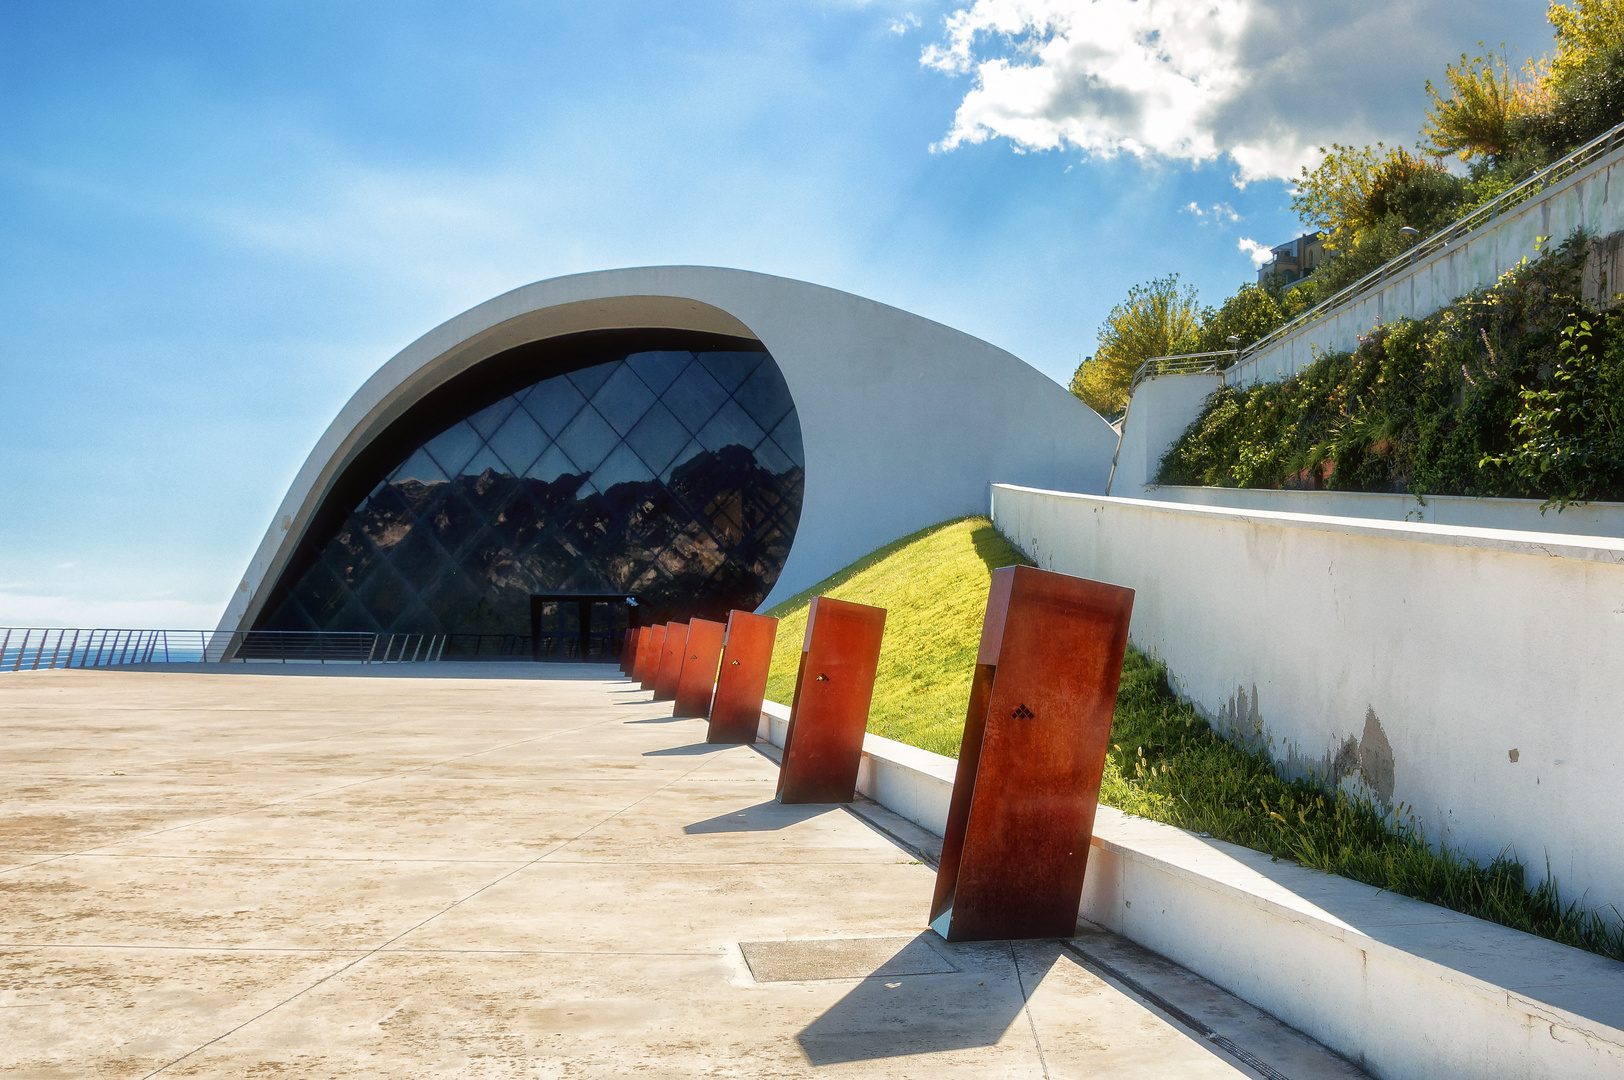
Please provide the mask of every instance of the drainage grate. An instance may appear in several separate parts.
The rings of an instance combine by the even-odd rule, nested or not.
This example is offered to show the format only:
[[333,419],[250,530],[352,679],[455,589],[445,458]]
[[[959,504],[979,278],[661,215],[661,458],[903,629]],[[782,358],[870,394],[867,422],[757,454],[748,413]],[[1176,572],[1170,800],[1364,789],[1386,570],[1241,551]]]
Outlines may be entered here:
[[756,982],[810,981],[950,973],[960,970],[920,937],[811,939],[741,943],[740,947]]

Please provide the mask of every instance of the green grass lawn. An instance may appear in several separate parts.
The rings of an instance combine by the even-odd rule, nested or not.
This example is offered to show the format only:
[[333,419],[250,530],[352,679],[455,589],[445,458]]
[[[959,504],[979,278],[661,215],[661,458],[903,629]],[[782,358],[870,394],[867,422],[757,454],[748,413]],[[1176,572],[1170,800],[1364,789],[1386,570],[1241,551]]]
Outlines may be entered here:
[[[1101,799],[1107,805],[1623,960],[1624,935],[1596,915],[1562,902],[1551,881],[1529,890],[1524,866],[1507,856],[1484,866],[1450,850],[1434,851],[1413,821],[1308,783],[1283,781],[1267,758],[1226,741],[1169,688],[1165,667],[1130,646],[1124,663]],[[780,619],[767,696],[783,704],[791,702],[809,601],[819,595],[884,607],[888,613],[868,730],[943,755],[957,756],[992,569],[1029,562],[984,518],[966,518],[937,525],[896,541],[765,613]]]

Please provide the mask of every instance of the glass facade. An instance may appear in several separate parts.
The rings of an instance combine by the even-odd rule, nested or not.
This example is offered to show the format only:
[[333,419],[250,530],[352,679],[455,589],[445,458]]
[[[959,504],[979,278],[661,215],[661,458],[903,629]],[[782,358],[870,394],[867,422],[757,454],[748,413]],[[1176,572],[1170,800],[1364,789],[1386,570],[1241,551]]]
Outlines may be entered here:
[[583,365],[519,387],[486,404],[490,393],[463,396],[481,406],[474,410],[440,409],[433,422],[394,436],[388,458],[354,466],[337,490],[366,493],[324,508],[272,596],[255,629],[444,634],[531,634],[530,595],[549,593],[624,593],[636,597],[644,623],[754,609],[777,580],[796,532],[804,483],[802,438],[792,399],[777,364],[765,350],[735,345],[729,348],[618,349],[605,360],[602,346]]

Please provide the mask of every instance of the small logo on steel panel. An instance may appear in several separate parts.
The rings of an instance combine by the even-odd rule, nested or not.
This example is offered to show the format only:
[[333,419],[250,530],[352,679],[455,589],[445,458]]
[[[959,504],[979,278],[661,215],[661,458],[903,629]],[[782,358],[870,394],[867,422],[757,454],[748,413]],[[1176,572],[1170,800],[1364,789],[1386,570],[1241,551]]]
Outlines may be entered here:
[[1018,705],[1016,709],[1011,713],[1013,719],[1022,720],[1028,720],[1034,718],[1034,713],[1023,703]]

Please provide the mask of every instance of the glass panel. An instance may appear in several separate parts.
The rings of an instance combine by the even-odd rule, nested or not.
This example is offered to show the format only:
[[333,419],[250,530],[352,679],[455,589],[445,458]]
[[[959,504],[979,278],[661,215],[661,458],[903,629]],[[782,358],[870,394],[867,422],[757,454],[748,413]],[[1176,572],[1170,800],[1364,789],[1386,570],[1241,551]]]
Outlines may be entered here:
[[656,403],[643,417],[626,438],[626,443],[635,450],[653,473],[661,473],[685,444],[691,440],[691,434],[663,404]]
[[525,408],[515,408],[506,421],[488,440],[488,445],[508,466],[507,471],[514,475],[523,475],[525,471],[552,442]]
[[770,433],[775,444],[799,466],[804,466],[805,462],[800,426],[796,412],[792,411]]
[[464,465],[461,471],[461,475],[479,477],[488,471],[500,475],[511,475],[511,471],[503,461],[487,446],[480,449],[469,462]]
[[578,471],[590,472],[598,466],[620,440],[615,432],[591,407],[584,409],[558,437],[558,445],[578,467]]
[[685,351],[652,351],[631,354],[625,361],[655,394],[662,394],[693,359],[693,355]]
[[427,484],[446,481],[449,477],[423,448],[419,448],[401,465],[390,475],[388,483],[398,485],[408,481],[416,481],[422,484]]
[[517,406],[517,400],[512,397],[507,397],[469,417],[468,422],[481,437],[487,439],[497,430]]
[[590,398],[602,386],[619,365],[619,361],[608,362],[570,373],[564,377],[578,389],[583,396]]
[[787,385],[775,364],[762,364],[734,393],[734,397],[763,429],[770,430],[794,407]]
[[709,453],[697,440],[692,440],[679,452],[666,469],[661,472],[661,480],[669,486],[674,474],[689,467],[699,456]]
[[698,441],[708,449],[718,451],[727,446],[738,445],[753,449],[766,434],[745,412],[736,402],[729,401],[720,409],[712,420],[697,435]]
[[621,435],[626,435],[655,401],[655,395],[629,367],[619,364],[614,372],[592,398],[592,403],[599,413]]
[[763,439],[754,452],[757,463],[770,473],[777,474],[785,472],[796,466],[772,439]]
[[548,435],[555,436],[565,428],[586,403],[586,398],[563,376],[543,381],[517,396],[525,409]]
[[698,364],[688,368],[662,396],[663,403],[692,431],[698,432],[727,399],[727,391]]
[[627,483],[646,483],[655,479],[654,475],[638,456],[626,444],[621,444],[609,455],[592,475],[592,483],[600,491],[607,492],[617,485]]
[[760,365],[766,354],[759,352],[705,352],[697,354],[697,359],[718,382],[730,392],[734,392]]
[[582,474],[583,470],[579,469],[556,445],[550,444],[546,450],[524,475],[528,478],[549,483],[559,480],[561,476]]
[[449,477],[458,475],[477,450],[482,446],[482,439],[465,420],[454,425],[425,444],[424,448]]

